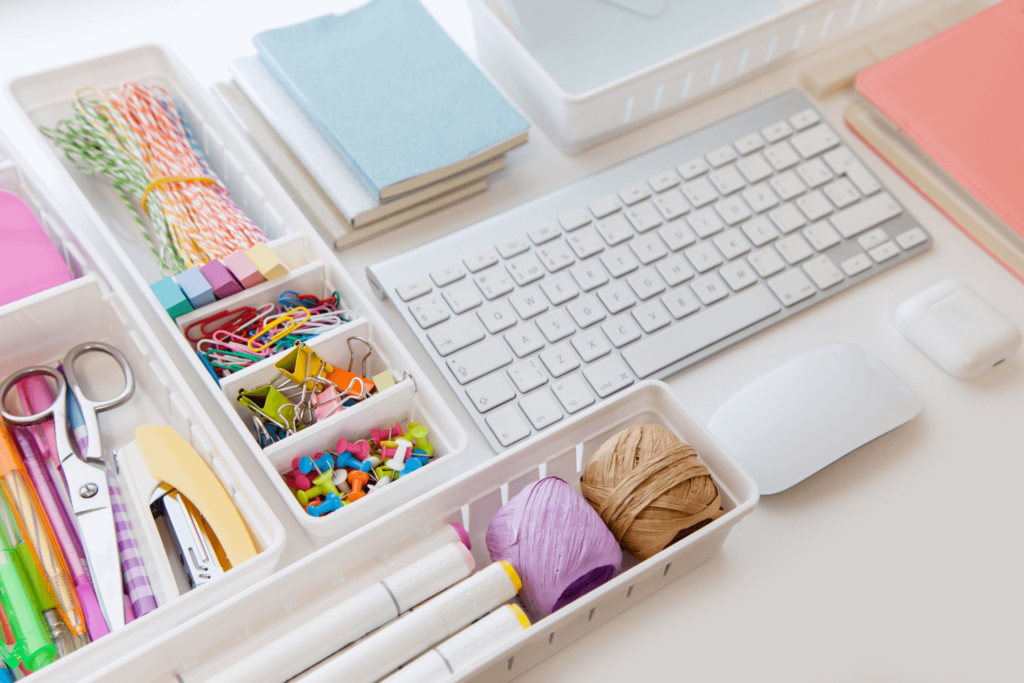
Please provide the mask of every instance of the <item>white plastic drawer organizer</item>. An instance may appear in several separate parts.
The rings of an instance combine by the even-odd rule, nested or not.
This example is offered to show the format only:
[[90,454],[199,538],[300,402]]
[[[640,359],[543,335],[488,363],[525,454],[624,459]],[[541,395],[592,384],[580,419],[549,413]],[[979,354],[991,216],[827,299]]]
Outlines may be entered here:
[[[125,404],[100,414],[99,422],[103,447],[118,451],[135,441],[135,427],[146,424],[170,426],[195,449],[225,488],[242,517],[258,551],[256,556],[190,591],[182,581],[159,536],[149,505],[148,491],[138,491],[121,467],[118,480],[146,570],[160,607],[149,614],[44,667],[31,678],[40,681],[79,681],[272,573],[284,548],[285,532],[280,522],[267,514],[268,507],[206,414],[198,410],[195,398],[125,292],[80,233],[63,219],[47,192],[27,170],[5,150],[6,143],[0,135],[0,189],[17,194],[31,210],[64,257],[75,280],[0,307],[0,376],[5,377],[34,364],[55,367],[70,349],[86,341],[105,342],[122,352],[135,376],[135,393]],[[88,395],[110,397],[122,388],[120,371],[102,354],[89,354],[75,364],[75,372]]]
[[[346,271],[271,174],[204,91],[171,53],[159,47],[144,47],[12,81],[9,92],[43,143],[55,152],[95,222],[173,337],[224,409],[225,416],[217,420],[244,435],[253,456],[261,464],[313,543],[320,546],[366,523],[429,489],[426,473],[433,484],[456,475],[463,466],[455,456],[466,450],[467,435],[435,390],[423,381],[415,382],[423,374]],[[75,91],[86,85],[108,90],[130,81],[166,88],[185,115],[211,166],[228,188],[233,201],[270,237],[270,246],[291,272],[177,319],[178,326],[164,312],[148,286],[163,277],[135,219],[106,179],[81,173],[37,131],[70,116]],[[329,363],[344,368],[349,361],[349,338],[358,337],[368,340],[374,353],[366,359],[368,375],[389,369],[397,384],[263,450],[253,435],[251,414],[236,401],[239,388],[251,389],[277,376],[273,366],[282,353],[223,379],[220,387],[181,332],[190,324],[219,311],[274,302],[286,289],[325,297],[338,290],[344,306],[356,314],[349,324],[320,335],[308,344]],[[293,457],[331,448],[340,436],[351,441],[369,435],[370,429],[386,427],[395,422],[417,422],[429,428],[435,456],[422,472],[401,479],[342,509],[322,517],[312,517],[299,504],[279,473],[290,468]],[[365,358],[365,346],[353,344],[356,372]]]
[[[321,651],[332,635],[307,628],[312,619],[383,577],[385,560],[391,573],[417,559],[401,552],[455,521],[467,528],[478,569],[490,564],[485,538],[489,522],[503,505],[529,484],[549,475],[561,477],[576,489],[588,460],[604,441],[627,426],[654,423],[666,427],[693,446],[718,485],[726,512],[722,517],[642,563],[625,554],[622,572],[615,578],[527,629],[497,652],[450,680],[506,681],[518,675],[717,553],[734,525],[753,510],[759,496],[754,482],[740,469],[711,434],[662,382],[641,382],[590,412],[565,420],[556,430],[524,443],[438,489],[290,567],[207,615],[175,630],[89,680],[99,683],[251,683],[246,660],[297,632],[302,632],[305,649]],[[304,652],[288,650],[281,657],[303,657]],[[284,683],[266,678],[265,683]]]

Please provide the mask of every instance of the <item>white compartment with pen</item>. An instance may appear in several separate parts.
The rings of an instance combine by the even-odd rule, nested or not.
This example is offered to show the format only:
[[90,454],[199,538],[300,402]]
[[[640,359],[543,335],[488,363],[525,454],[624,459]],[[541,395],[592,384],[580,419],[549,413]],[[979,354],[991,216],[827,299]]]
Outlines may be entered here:
[[[74,280],[0,307],[0,325],[4,331],[0,347],[0,379],[31,365],[56,366],[71,348],[89,340],[109,343],[124,354],[137,380],[134,395],[127,403],[99,415],[99,423],[104,449],[120,449],[134,440],[134,429],[141,424],[170,425],[195,449],[230,495],[258,551],[255,557],[235,567],[213,581],[171,599],[160,599],[160,608],[34,673],[33,681],[78,681],[273,573],[285,545],[285,532],[280,522],[268,513],[269,509],[208,416],[197,407],[197,401],[123,289],[75,227],[68,224],[46,190],[26,168],[4,148],[7,144],[0,134],[0,188],[18,195],[32,211],[67,262]],[[149,578],[159,599],[179,593],[164,583],[153,562],[168,549],[147,544],[141,530],[150,507],[132,505],[124,476],[117,477]],[[123,385],[118,368],[103,354],[86,354],[75,367],[87,393],[100,397],[115,394]]]
[[[478,570],[491,563],[484,538],[490,521],[504,503],[528,485],[546,476],[560,476],[576,489],[588,460],[604,441],[627,426],[655,423],[664,426],[693,446],[723,495],[723,516],[641,563],[626,553],[620,573],[612,580],[533,625],[496,652],[450,680],[509,681],[717,553],[733,526],[754,509],[758,499],[757,487],[706,428],[663,383],[648,381],[631,387],[586,413],[567,419],[543,436],[526,441],[461,477],[293,565],[216,610],[181,627],[88,680],[97,683],[200,683],[245,680],[232,678],[232,665],[272,645],[287,633],[302,628],[314,616],[379,580],[379,562],[452,521],[466,526]],[[330,638],[329,634],[308,633],[311,648]]]
[[[217,425],[239,432],[249,445],[250,451],[285,498],[312,542],[319,547],[410,499],[427,484],[417,487],[411,482],[428,477],[435,483],[458,475],[464,467],[457,457],[467,449],[468,436],[434,388],[424,381],[415,382],[423,373],[352,278],[239,133],[171,52],[160,46],[146,46],[14,80],[8,84],[8,93],[39,141],[54,154],[74,192],[130,276],[142,305],[156,312],[161,323],[171,332],[176,344],[223,409],[223,415],[212,416]],[[236,411],[234,397],[228,398],[179,329],[217,311],[272,302],[284,289],[296,289],[299,284],[321,289],[316,295],[338,290],[344,308],[351,309],[379,359],[384,359],[396,382],[411,376],[415,395],[411,414],[421,415],[430,431],[430,442],[445,444],[444,455],[431,461],[423,471],[321,519],[313,519],[298,506],[269,459],[252,436],[251,422]],[[184,113],[213,170],[220,176],[236,205],[268,235],[270,243],[291,273],[181,317],[177,326],[163,310],[148,286],[163,277],[134,217],[106,178],[81,173],[38,129],[70,116],[74,92],[87,84],[105,91],[130,81],[159,85],[168,91]],[[408,408],[405,391],[388,391],[367,400],[367,405],[380,401],[379,412],[393,414],[397,420]],[[337,415],[340,429],[346,410]]]

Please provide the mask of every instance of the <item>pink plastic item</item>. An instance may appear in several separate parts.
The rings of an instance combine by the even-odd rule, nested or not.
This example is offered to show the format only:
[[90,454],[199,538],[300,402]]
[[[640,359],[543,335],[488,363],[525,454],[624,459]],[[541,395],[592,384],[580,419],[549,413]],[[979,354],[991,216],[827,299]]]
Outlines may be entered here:
[[28,206],[15,194],[0,189],[0,305],[15,301],[73,280],[65,262]]

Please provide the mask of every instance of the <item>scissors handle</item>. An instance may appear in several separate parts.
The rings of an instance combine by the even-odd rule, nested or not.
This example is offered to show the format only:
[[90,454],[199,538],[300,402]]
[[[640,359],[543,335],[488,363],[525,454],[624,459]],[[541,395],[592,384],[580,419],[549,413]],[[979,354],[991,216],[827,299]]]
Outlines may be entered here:
[[[63,375],[55,369],[47,366],[32,366],[23,369],[11,375],[0,384],[0,413],[5,421],[13,425],[24,426],[37,424],[54,417],[57,410],[66,400],[66,383]],[[45,409],[37,413],[29,415],[16,415],[9,412],[6,407],[7,396],[11,389],[20,381],[28,377],[44,375],[55,381],[57,387],[56,396],[53,403]]]
[[[135,389],[135,382],[132,370],[124,355],[116,348],[103,342],[88,342],[72,348],[65,356],[63,360],[63,371],[70,389],[74,394],[84,412],[88,408],[95,410],[103,410],[115,407],[122,404],[131,398]],[[96,401],[85,396],[79,385],[75,371],[75,364],[79,357],[87,353],[96,351],[102,352],[112,357],[119,365],[126,381],[123,390],[113,398]]]

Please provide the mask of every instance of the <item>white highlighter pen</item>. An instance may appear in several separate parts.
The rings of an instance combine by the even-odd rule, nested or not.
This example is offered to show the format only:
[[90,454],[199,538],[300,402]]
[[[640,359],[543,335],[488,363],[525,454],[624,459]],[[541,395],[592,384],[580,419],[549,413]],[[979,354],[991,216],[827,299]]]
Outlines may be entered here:
[[457,673],[467,670],[480,660],[499,650],[504,644],[530,626],[528,618],[520,607],[513,603],[501,607],[464,629],[386,678],[382,683],[441,683]]
[[484,615],[514,598],[521,587],[521,581],[512,565],[505,560],[492,564],[435,597],[402,618],[388,625],[313,669],[298,679],[302,683],[374,683],[469,625]]

